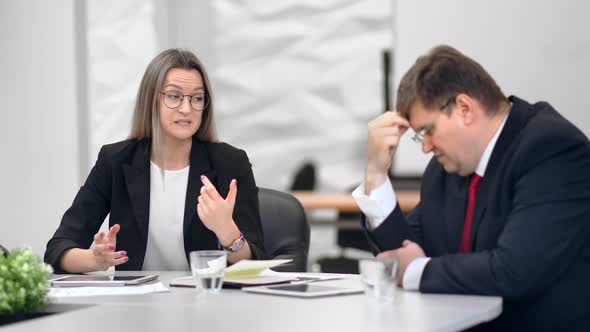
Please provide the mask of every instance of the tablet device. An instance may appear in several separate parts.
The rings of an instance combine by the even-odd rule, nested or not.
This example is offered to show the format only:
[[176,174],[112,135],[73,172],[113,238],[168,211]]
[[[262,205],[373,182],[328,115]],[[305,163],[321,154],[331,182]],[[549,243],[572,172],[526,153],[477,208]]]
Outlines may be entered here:
[[138,285],[157,279],[158,275],[132,276],[105,276],[83,275],[78,275],[74,276],[65,276],[50,280],[51,286],[54,287],[69,287],[92,286],[115,286]]
[[338,295],[362,293],[364,289],[360,288],[344,288],[331,286],[327,286],[309,283],[295,283],[297,284],[279,285],[256,287],[246,287],[241,289],[247,292],[269,294],[282,295],[307,298],[320,297]]

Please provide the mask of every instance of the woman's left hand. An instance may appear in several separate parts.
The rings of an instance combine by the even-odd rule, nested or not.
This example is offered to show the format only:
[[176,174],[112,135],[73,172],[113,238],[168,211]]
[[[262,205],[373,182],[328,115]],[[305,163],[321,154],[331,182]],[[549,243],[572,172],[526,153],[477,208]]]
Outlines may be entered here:
[[207,228],[217,234],[224,233],[236,227],[232,217],[237,193],[237,181],[234,179],[230,182],[228,195],[224,200],[213,185],[206,176],[201,176],[201,180],[203,184],[198,198],[197,211],[199,217]]

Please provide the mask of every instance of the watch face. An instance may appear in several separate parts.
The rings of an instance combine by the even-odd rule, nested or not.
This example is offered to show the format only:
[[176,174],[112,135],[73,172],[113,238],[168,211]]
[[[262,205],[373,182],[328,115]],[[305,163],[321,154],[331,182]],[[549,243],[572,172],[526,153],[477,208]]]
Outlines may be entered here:
[[242,249],[244,245],[245,240],[242,234],[240,232],[240,237],[235,241],[228,247],[223,247],[224,250],[231,252],[236,252]]
[[244,239],[242,235],[239,240],[231,247],[232,252],[236,252],[242,249],[244,245],[245,240]]

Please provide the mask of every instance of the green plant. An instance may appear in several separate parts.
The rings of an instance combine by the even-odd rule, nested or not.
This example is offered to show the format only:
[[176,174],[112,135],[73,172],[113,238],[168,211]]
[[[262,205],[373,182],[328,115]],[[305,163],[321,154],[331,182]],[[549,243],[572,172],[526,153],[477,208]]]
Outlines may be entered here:
[[30,249],[17,249],[9,253],[4,253],[0,252],[0,315],[7,315],[36,312],[42,308],[47,304],[47,294],[49,286],[48,278],[53,272],[50,266],[40,261],[38,257],[34,255]]

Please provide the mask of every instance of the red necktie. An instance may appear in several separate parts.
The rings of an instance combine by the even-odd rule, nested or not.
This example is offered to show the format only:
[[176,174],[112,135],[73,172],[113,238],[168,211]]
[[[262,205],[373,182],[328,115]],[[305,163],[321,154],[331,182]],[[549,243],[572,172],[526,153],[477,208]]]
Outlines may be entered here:
[[468,198],[463,230],[460,244],[459,249],[459,253],[467,253],[470,251],[469,248],[470,237],[472,221],[475,207],[477,190],[478,190],[482,177],[476,174],[473,174],[470,181],[468,193]]

